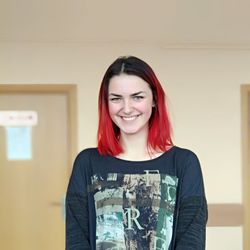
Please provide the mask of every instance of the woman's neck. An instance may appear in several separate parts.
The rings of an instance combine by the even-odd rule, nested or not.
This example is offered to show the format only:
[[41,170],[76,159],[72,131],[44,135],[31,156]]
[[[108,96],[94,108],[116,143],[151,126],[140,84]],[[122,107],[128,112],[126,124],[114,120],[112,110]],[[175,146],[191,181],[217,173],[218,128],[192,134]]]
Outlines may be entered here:
[[145,134],[140,134],[140,137],[138,134],[132,135],[125,134],[121,134],[120,141],[121,146],[124,150],[125,151],[117,156],[117,157],[122,159],[131,160],[138,160],[136,161],[148,160],[159,156],[163,152],[155,152],[151,150],[151,153],[149,150],[147,143],[147,133],[143,133]]

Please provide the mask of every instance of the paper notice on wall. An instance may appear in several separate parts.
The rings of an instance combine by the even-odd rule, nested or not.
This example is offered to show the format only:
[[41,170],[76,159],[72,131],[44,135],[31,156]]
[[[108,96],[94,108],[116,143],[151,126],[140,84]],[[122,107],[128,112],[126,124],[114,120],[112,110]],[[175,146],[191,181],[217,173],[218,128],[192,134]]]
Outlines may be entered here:
[[10,160],[30,160],[32,157],[32,127],[27,127],[21,126],[19,127],[6,127],[6,133],[7,159]]
[[38,115],[36,111],[31,111],[25,110],[21,111],[10,110],[6,111],[0,111],[0,126],[23,126],[33,126],[37,125],[38,121]]

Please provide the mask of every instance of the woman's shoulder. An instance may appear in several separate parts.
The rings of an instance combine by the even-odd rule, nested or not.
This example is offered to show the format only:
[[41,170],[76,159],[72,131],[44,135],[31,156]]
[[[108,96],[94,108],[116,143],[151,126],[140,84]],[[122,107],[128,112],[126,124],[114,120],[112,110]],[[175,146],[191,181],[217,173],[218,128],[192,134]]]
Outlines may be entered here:
[[201,166],[200,161],[198,157],[194,151],[190,149],[178,147],[175,147],[175,155],[177,170],[179,174],[179,175],[183,175],[180,173],[188,173],[193,176],[200,175],[201,173]]
[[98,154],[98,149],[95,147],[91,147],[83,149],[77,154],[76,159],[89,157],[89,156],[93,155]]
[[97,153],[98,151],[97,147],[91,147],[83,149],[78,153],[80,154],[84,154]]
[[200,168],[200,161],[196,153],[191,149],[183,148],[184,147],[179,147],[175,146],[175,158],[178,166],[181,166],[182,169],[190,168],[190,169],[194,168],[195,169]]
[[176,155],[181,158],[197,158],[197,156],[195,152],[191,149],[186,148],[178,146],[174,146],[174,150]]

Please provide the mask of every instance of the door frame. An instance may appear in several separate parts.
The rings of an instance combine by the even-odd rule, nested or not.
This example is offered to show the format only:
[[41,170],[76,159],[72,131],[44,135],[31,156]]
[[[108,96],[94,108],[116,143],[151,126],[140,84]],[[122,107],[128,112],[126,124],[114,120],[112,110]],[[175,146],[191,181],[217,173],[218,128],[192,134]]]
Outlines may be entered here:
[[242,178],[243,182],[242,185],[243,195],[242,195],[244,207],[244,212],[243,235],[243,249],[250,249],[250,242],[249,238],[250,232],[250,185],[249,181],[250,177],[250,169],[249,171],[250,163],[250,158],[249,154],[250,146],[250,106],[249,108],[250,100],[250,84],[242,84],[241,87],[241,127],[242,149]]
[[68,177],[71,172],[71,167],[77,153],[77,84],[0,84],[0,93],[12,93],[43,94],[65,94],[67,98],[67,108],[68,118],[67,125],[68,123],[69,152],[68,173]]

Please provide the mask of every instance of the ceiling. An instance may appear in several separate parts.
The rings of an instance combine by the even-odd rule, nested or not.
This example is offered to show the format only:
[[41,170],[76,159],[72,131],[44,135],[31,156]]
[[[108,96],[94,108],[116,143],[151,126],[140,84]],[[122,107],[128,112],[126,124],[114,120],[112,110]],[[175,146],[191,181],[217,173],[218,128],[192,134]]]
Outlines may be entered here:
[[167,47],[233,47],[250,48],[250,0],[158,0],[154,1],[146,0],[70,0],[0,0],[0,42],[73,42],[86,43],[90,42],[103,43],[144,43],[157,44]]

